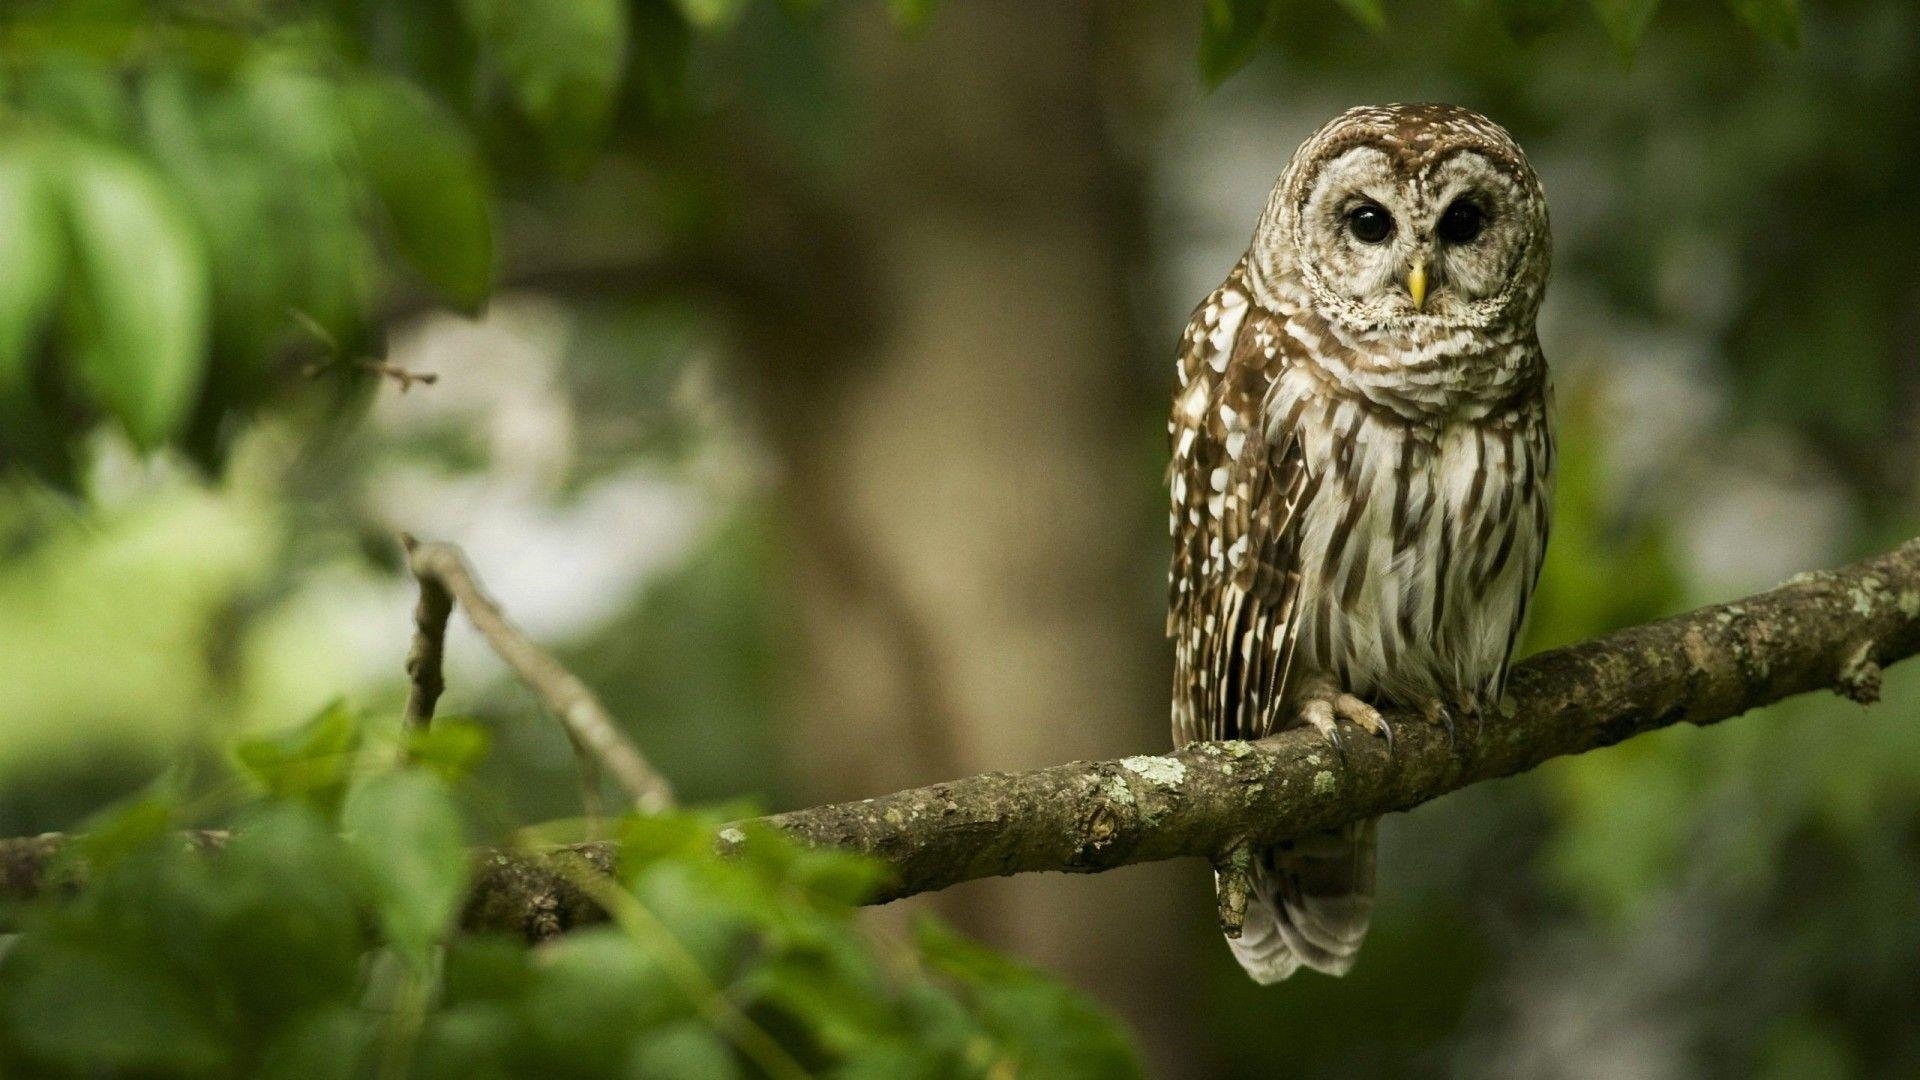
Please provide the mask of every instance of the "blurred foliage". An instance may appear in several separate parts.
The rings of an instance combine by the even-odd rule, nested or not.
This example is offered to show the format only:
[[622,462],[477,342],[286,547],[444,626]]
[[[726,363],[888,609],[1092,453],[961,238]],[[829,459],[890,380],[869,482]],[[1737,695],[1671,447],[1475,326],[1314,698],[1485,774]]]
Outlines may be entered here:
[[[1267,36],[1292,28],[1287,19],[1298,14],[1299,6],[1286,0],[1206,0],[1201,49],[1201,69],[1208,84],[1216,86],[1251,61]],[[1543,34],[1567,17],[1564,8],[1584,6],[1559,0],[1454,0],[1454,7],[1470,15],[1489,10],[1503,28],[1516,37],[1530,38]],[[1661,0],[1590,0],[1587,6],[1612,40],[1622,58],[1631,59],[1661,4]],[[1800,32],[1799,0],[1726,0],[1726,6],[1750,30],[1787,45],[1798,44]],[[1334,0],[1357,24],[1377,33],[1387,31],[1391,22],[1386,0]]]
[[[231,419],[298,396],[301,365],[342,366],[384,352],[382,324],[415,283],[464,311],[482,307],[496,278],[495,175],[515,157],[483,150],[531,144],[534,167],[575,168],[594,153],[615,111],[641,80],[629,60],[629,6],[620,0],[390,4],[345,0],[277,4],[172,0],[27,0],[0,12],[0,217],[10,272],[0,284],[0,460],[22,461],[44,475],[67,479],[94,417],[112,418],[140,447],[176,443],[213,462],[232,438]],[[681,7],[661,2],[649,17],[664,28],[633,54],[643,63],[671,69],[685,62]]]
[[[16,461],[43,476],[71,483],[92,422],[107,417],[144,449],[177,443],[208,464],[219,461],[234,434],[233,419],[301,396],[300,368],[354,377],[362,360],[384,354],[384,323],[399,286],[423,285],[440,301],[471,312],[483,307],[497,277],[496,188],[553,169],[577,172],[592,160],[617,113],[645,119],[677,111],[693,35],[726,31],[742,18],[747,0],[511,0],[386,4],[355,0],[21,0],[0,15],[0,255],[12,270],[0,283],[0,465]],[[1199,65],[1215,84],[1249,62],[1280,21],[1282,0],[1205,0]],[[1734,11],[1755,30],[1790,42],[1799,32],[1795,0],[1729,0]],[[1594,0],[1594,9],[1624,51],[1644,33],[1658,0]],[[1555,15],[1554,3],[1500,0],[1507,24],[1538,29]],[[1386,28],[1383,0],[1337,0],[1363,26]],[[922,24],[935,5],[916,0],[891,5],[900,22]],[[787,0],[790,14],[815,5]]]
[[0,502],[0,534],[10,553],[0,564],[0,654],[7,662],[7,691],[0,699],[0,773],[10,777],[89,766],[96,755],[179,752],[206,719],[200,711],[221,696],[227,665],[202,643],[219,640],[236,604],[269,578],[281,511],[238,476],[229,488],[168,487],[122,500],[104,497],[84,512],[31,487],[10,488]]
[[1624,517],[1614,511],[1605,485],[1607,441],[1599,432],[1599,388],[1590,382],[1562,382],[1556,389],[1556,438],[1561,446],[1581,447],[1581,452],[1556,456],[1553,532],[1523,641],[1516,652],[1522,656],[1592,637],[1598,629],[1631,626],[1671,613],[1682,599],[1677,570],[1658,522]]
[[[1052,982],[928,922],[909,944],[873,940],[852,923],[853,907],[878,883],[881,870],[857,856],[796,848],[771,831],[756,831],[737,858],[714,853],[716,819],[697,815],[633,818],[617,824],[624,857],[618,882],[580,865],[580,880],[613,915],[613,922],[546,945],[452,932],[467,887],[471,827],[462,808],[482,729],[451,719],[406,743],[413,766],[397,766],[392,728],[335,705],[300,729],[237,745],[235,779],[194,791],[166,784],[91,821],[81,846],[88,879],[76,895],[12,911],[20,932],[0,961],[0,1069],[18,1076],[269,1077],[880,1077],[1031,1076],[1107,1078],[1139,1075],[1124,1037],[1098,1009]],[[185,844],[176,829],[216,805],[233,834],[210,852]]]

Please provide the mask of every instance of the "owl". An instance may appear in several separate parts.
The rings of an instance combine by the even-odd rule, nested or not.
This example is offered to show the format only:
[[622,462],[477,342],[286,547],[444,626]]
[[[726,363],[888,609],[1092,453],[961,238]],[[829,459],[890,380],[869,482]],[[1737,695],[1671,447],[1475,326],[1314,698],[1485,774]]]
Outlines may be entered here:
[[[1354,108],[1326,124],[1297,150],[1274,187],[1245,256],[1195,312],[1182,340],[1170,426],[1172,559],[1168,632],[1175,646],[1174,740],[1257,739],[1298,723],[1310,726],[1344,754],[1341,722],[1393,744],[1381,705],[1411,708],[1454,731],[1454,717],[1482,717],[1498,702],[1547,544],[1554,458],[1548,373],[1534,327],[1551,261],[1547,208],[1537,176],[1507,131],[1478,113],[1443,103]],[[1339,976],[1350,970],[1371,918],[1377,821],[1367,821],[1255,853],[1244,930],[1228,944],[1256,982],[1275,983],[1303,967]]]

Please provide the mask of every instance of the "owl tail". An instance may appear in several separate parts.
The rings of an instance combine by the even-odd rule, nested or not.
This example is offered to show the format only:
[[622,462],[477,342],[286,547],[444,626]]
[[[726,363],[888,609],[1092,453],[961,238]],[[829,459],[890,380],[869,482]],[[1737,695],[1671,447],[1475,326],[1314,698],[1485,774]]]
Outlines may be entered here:
[[1267,985],[1286,979],[1302,966],[1333,976],[1343,975],[1351,969],[1370,922],[1374,890],[1377,819],[1371,819],[1255,853],[1253,879],[1241,937],[1228,940],[1233,953],[1254,981]]

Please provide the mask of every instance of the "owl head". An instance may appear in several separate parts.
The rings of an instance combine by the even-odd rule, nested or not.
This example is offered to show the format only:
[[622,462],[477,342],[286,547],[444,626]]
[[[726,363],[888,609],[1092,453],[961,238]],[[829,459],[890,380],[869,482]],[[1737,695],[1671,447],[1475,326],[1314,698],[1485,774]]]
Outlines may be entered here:
[[1253,242],[1253,254],[1270,276],[1287,273],[1304,287],[1318,311],[1353,334],[1435,332],[1519,322],[1530,325],[1543,293],[1551,254],[1547,210],[1540,182],[1518,146],[1503,128],[1476,112],[1447,104],[1400,104],[1352,109],[1333,119],[1300,146],[1277,183]]

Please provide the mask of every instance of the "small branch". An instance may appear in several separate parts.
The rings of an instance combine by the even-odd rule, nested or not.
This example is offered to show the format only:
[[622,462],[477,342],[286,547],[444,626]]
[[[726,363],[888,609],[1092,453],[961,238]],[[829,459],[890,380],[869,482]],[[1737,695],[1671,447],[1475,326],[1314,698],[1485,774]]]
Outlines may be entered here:
[[599,765],[591,752],[570,729],[565,729],[576,766],[576,776],[588,839],[602,838],[606,814]]
[[[45,894],[64,894],[76,891],[85,884],[89,868],[82,860],[65,857],[67,847],[74,838],[63,833],[45,833],[40,835],[0,839],[0,900],[11,902],[31,900]],[[216,852],[224,847],[231,835],[227,830],[200,829],[183,831],[177,835],[182,845],[196,852]]]
[[1243,931],[1248,900],[1253,891],[1252,874],[1252,853],[1246,844],[1235,844],[1224,854],[1213,859],[1216,876],[1220,927],[1225,937],[1239,939]]
[[[439,698],[444,690],[444,639],[453,604],[453,597],[439,577],[416,575],[420,591],[414,614],[415,632],[405,666],[410,686],[404,717],[406,729],[413,732],[424,731],[430,724]],[[410,537],[403,537],[402,542],[411,564],[413,554]]]
[[[350,361],[352,366],[362,371],[394,381],[402,393],[406,393],[415,385],[435,385],[439,374],[431,372],[417,372],[392,362],[367,358]],[[338,366],[342,361],[330,358],[306,364],[301,373],[308,379],[317,378]]]
[[367,359],[359,361],[360,368],[371,373],[390,379],[395,382],[402,394],[406,393],[415,385],[432,386],[438,382],[438,374],[434,372],[417,372],[389,361]]
[[438,695],[446,616],[433,619],[438,607],[430,609],[429,594],[439,591],[458,603],[482,637],[557,718],[576,745],[587,749],[628,793],[642,812],[658,812],[674,805],[673,789],[623,734],[590,689],[549,654],[535,645],[510,623],[496,602],[484,592],[459,549],[452,544],[419,541],[403,534],[401,541],[410,570],[423,587],[413,653],[422,657],[418,673],[410,656],[409,669],[414,681],[408,711],[410,723],[416,715],[414,697],[423,699],[420,723],[431,717],[432,698]]
[[1882,669],[1874,659],[1872,642],[1864,642],[1847,656],[1837,676],[1836,691],[1862,705],[1876,704],[1880,699],[1882,682]]
[[[517,935],[529,941],[546,941],[576,927],[606,921],[605,911],[580,887],[578,869],[584,865],[609,876],[616,872],[617,850],[610,842],[597,841],[532,852],[508,849],[480,852],[475,856],[473,883],[460,923],[467,929]],[[0,863],[4,862],[4,841],[0,841]]]

